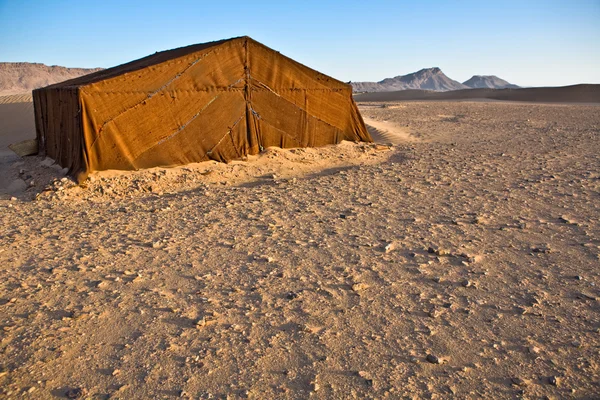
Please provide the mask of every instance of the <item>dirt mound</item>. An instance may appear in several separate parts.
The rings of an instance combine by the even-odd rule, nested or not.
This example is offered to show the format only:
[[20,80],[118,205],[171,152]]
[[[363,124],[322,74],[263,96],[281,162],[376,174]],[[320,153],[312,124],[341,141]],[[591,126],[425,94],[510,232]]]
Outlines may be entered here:
[[30,92],[34,89],[50,85],[51,84],[64,81],[101,70],[101,68],[85,69],[87,68],[70,68],[59,66],[49,66],[39,63],[15,62],[0,62],[0,96],[24,93]]

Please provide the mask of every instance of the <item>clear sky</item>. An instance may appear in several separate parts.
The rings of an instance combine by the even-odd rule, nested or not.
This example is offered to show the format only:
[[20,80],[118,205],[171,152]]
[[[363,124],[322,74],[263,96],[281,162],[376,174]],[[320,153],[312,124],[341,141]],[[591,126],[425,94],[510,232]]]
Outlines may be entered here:
[[247,35],[315,69],[344,81],[367,81],[402,75],[427,67],[439,67],[451,78],[462,82],[474,75],[496,75],[513,83],[525,86],[555,86],[582,83],[600,83],[600,0],[553,0],[409,1],[394,0],[296,1],[255,1],[216,0],[207,1],[61,0],[0,0],[0,61],[25,61],[72,67],[111,67],[161,50],[231,37]]

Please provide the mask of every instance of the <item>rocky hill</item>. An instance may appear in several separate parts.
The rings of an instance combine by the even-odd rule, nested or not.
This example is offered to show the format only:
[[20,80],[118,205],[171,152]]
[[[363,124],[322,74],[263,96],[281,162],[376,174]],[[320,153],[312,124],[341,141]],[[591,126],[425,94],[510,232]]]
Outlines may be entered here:
[[519,88],[519,86],[510,83],[496,76],[492,75],[475,75],[462,84],[471,88],[489,88],[494,89],[515,88]]
[[433,68],[426,68],[410,74],[397,76],[393,78],[387,78],[378,82],[351,82],[355,92],[380,92],[395,91],[413,89],[444,91],[467,89],[468,87],[457,81],[451,79],[444,74],[440,68],[435,67]]
[[25,93],[31,92],[34,89],[46,86],[55,83],[64,81],[101,70],[101,68],[88,69],[84,68],[70,68],[59,66],[49,66],[39,63],[15,62],[0,62],[0,96]]

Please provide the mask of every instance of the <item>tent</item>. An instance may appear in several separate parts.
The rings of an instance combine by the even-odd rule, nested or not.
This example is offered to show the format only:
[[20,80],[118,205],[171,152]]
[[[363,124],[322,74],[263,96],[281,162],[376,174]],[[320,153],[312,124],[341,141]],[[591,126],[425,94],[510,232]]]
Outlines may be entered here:
[[36,131],[40,153],[54,159],[81,182],[90,172],[110,169],[129,170],[159,166],[170,166],[212,160],[226,162],[255,154],[270,146],[285,148],[322,146],[343,141],[372,141],[353,99],[351,86],[313,70],[247,37],[231,39],[189,46],[157,53],[135,61],[33,91]]

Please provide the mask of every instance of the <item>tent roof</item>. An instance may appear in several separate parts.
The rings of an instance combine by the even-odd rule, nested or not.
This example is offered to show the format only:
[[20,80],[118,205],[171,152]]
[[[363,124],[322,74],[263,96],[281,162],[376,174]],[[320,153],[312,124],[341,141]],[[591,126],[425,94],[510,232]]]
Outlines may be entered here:
[[[123,64],[69,80],[44,87],[41,89],[54,88],[60,88],[69,89],[88,85],[156,65],[214,47],[216,47],[228,42],[239,40],[249,40],[254,43],[269,49],[268,47],[256,41],[248,36],[241,36],[228,39],[191,45],[174,49],[157,52],[151,55]],[[280,54],[281,56],[314,72],[326,77],[339,84],[346,85],[346,83],[326,75],[285,56]]]
[[76,78],[48,86],[45,88],[56,88],[77,87],[91,84],[155,65],[213,47],[230,41],[249,37],[245,36],[198,44],[191,45],[174,49],[158,52],[140,59]]

